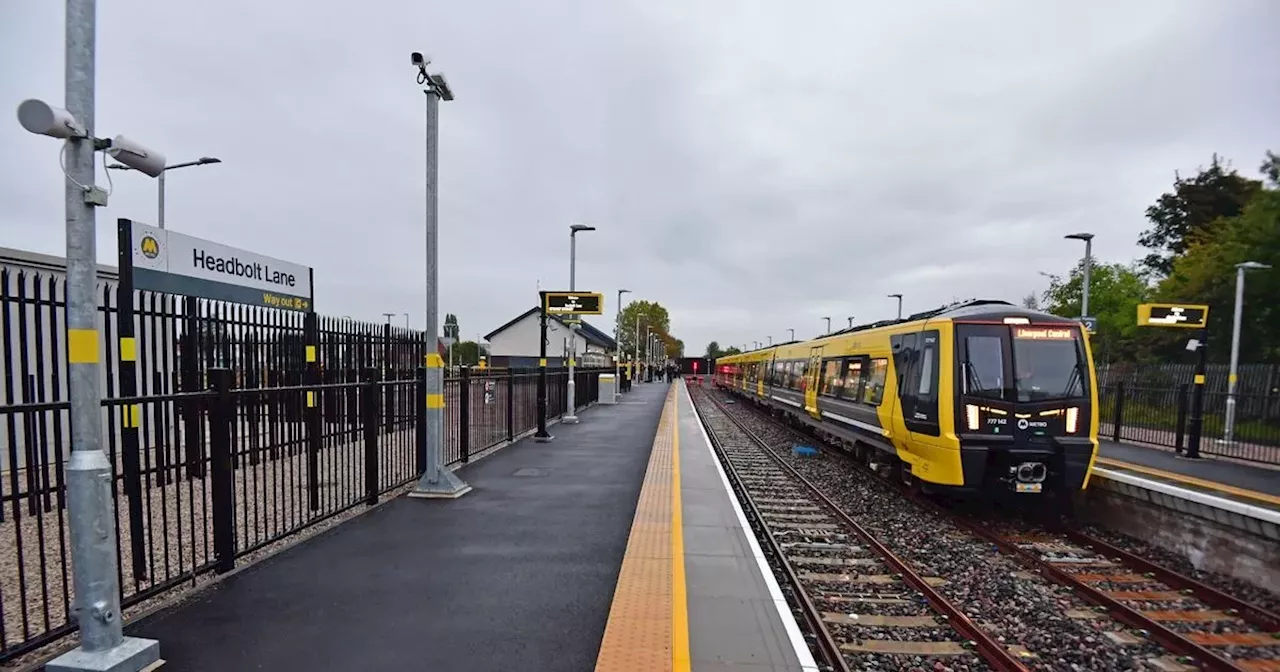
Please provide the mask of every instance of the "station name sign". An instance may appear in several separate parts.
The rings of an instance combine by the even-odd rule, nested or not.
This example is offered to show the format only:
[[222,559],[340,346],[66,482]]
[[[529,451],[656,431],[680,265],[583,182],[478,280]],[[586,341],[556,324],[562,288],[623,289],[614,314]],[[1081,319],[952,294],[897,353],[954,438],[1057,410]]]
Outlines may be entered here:
[[122,219],[119,223],[121,244],[130,243],[129,255],[122,255],[121,264],[130,263],[132,282],[135,289],[191,296],[251,305],[312,312],[313,276],[309,267],[176,232]]
[[586,292],[543,292],[544,309],[548,315],[601,315],[604,307],[602,294]]
[[1188,328],[1203,328],[1207,326],[1207,320],[1209,309],[1209,305],[1191,304],[1162,304],[1153,303],[1137,305],[1137,325],[1142,326],[1150,326]]

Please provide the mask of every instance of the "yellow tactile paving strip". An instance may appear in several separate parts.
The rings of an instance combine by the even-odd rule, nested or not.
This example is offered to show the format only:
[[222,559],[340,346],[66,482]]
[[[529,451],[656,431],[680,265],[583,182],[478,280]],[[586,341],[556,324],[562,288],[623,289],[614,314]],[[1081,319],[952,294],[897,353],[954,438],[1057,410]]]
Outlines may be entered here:
[[595,670],[599,672],[633,672],[639,670],[658,672],[683,672],[690,670],[680,508],[676,387],[672,385],[665,402],[639,498]]

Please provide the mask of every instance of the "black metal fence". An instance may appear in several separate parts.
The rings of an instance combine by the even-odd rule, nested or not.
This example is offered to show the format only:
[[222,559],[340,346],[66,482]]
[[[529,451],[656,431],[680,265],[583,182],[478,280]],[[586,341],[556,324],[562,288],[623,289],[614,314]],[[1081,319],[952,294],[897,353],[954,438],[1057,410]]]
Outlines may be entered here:
[[[424,468],[425,418],[425,334],[402,328],[142,292],[133,293],[133,340],[120,338],[120,307],[115,286],[102,284],[100,306],[104,447],[113,468],[120,583],[126,608],[234,566],[237,561],[354,508],[375,504],[383,496],[414,481]],[[62,278],[0,269],[0,386],[0,664],[74,631],[64,471],[70,452],[70,418],[66,387],[64,294]],[[531,432],[537,426],[537,370],[467,370],[445,381],[445,459],[450,465],[467,462],[476,453]],[[548,419],[565,413],[567,371],[548,371]],[[597,370],[577,371],[576,405],[581,408],[598,399]]]
[[[1100,438],[1174,448],[1179,454],[1188,446],[1189,416],[1193,385],[1186,383],[1173,387],[1145,387],[1120,382],[1099,388],[1099,404]],[[1225,391],[1206,391],[1204,395],[1203,428],[1199,449],[1201,453],[1271,464],[1280,464],[1280,417],[1273,394],[1236,394],[1236,409],[1232,440],[1224,441],[1227,395]]]

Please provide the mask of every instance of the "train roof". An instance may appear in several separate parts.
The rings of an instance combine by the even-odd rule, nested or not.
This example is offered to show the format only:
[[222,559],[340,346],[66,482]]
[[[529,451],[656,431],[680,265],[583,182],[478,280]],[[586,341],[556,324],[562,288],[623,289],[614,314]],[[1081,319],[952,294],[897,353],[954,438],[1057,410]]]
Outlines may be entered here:
[[808,341],[796,340],[747,351],[736,355],[725,356],[719,359],[743,358],[749,360],[784,346],[824,340],[849,334],[925,320],[940,319],[968,321],[1002,320],[1008,317],[1025,317],[1029,320],[1041,323],[1074,323],[1079,320],[1059,316],[1018,306],[1003,300],[983,299],[972,299],[944,305],[938,308],[913,314],[901,319],[892,319],[857,325],[815,338]]

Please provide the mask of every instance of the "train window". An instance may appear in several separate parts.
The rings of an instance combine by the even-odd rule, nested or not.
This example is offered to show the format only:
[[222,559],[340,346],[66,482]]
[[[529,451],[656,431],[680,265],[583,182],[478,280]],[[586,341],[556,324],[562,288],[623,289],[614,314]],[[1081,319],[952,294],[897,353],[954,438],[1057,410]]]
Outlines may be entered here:
[[845,359],[846,367],[843,387],[840,391],[840,398],[856,401],[860,399],[861,395],[861,389],[863,382],[863,362],[859,359]]
[[786,361],[775,360],[773,367],[773,371],[774,373],[772,383],[773,386],[786,387]]
[[921,368],[922,373],[920,380],[918,391],[918,396],[924,398],[929,397],[932,393],[933,386],[934,356],[934,345],[925,345],[922,355]]
[[889,360],[882,358],[870,360],[870,370],[863,396],[863,401],[873,405],[879,405],[882,401]]
[[843,386],[839,376],[840,368],[842,364],[840,360],[829,360],[825,362],[822,383],[820,390],[821,395],[836,396],[837,391]]
[[998,336],[972,335],[966,338],[966,357],[962,374],[965,393],[969,395],[999,399],[1003,397],[1005,383],[1004,379],[1005,371],[1002,339]]

